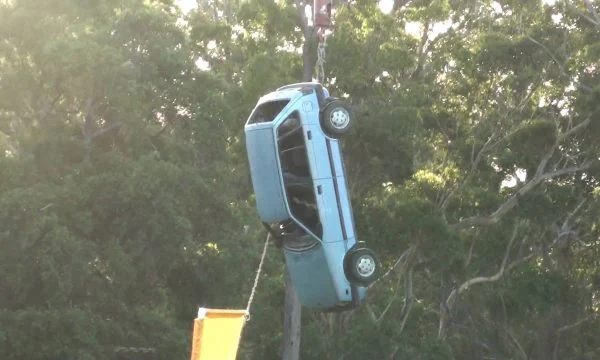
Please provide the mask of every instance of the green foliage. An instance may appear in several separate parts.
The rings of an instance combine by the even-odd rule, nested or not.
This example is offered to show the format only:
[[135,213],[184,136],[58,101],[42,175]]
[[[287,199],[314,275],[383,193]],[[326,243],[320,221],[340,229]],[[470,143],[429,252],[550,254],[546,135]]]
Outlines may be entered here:
[[[301,81],[303,70],[302,44],[309,58],[315,59],[316,41],[299,31],[298,10],[290,1],[200,1],[196,10],[184,15],[171,0],[82,1],[66,0],[0,0],[0,274],[0,357],[6,359],[117,359],[115,347],[153,347],[156,360],[188,358],[192,321],[198,306],[237,308],[246,306],[265,234],[258,221],[247,173],[243,123],[259,96],[283,84]],[[570,171],[599,156],[598,69],[599,37],[594,15],[585,5],[544,4],[538,0],[493,2],[397,1],[395,12],[383,14],[375,1],[361,0],[337,8],[333,35],[328,38],[326,71],[329,90],[335,97],[347,95],[358,116],[354,132],[342,141],[358,235],[380,254],[388,276],[370,289],[366,304],[354,312],[334,316],[304,309],[301,354],[302,359],[549,359],[567,359],[598,358],[597,300],[600,281],[598,166],[592,163],[583,173]],[[283,334],[284,263],[279,249],[271,248],[240,348],[241,359],[280,359]],[[546,173],[558,171],[560,175],[529,184],[543,159]],[[523,171],[524,182],[505,182]],[[460,285],[477,280],[459,294]],[[451,21],[447,30],[439,23]]]
[[523,122],[518,129],[514,132],[508,140],[508,144],[513,152],[524,157],[528,154],[543,153],[548,151],[555,143],[557,139],[557,130],[555,122],[542,119]]

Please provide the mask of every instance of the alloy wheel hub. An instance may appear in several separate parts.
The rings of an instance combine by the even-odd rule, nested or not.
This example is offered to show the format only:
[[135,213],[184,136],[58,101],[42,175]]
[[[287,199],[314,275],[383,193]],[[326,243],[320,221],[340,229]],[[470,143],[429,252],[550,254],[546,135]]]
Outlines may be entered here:
[[356,267],[358,272],[361,276],[366,277],[370,276],[374,273],[376,265],[374,260],[371,256],[367,255],[362,255],[358,260],[356,264]]
[[347,127],[350,121],[350,118],[348,112],[344,109],[337,109],[331,113],[330,117],[331,123],[335,128],[339,129],[343,129]]

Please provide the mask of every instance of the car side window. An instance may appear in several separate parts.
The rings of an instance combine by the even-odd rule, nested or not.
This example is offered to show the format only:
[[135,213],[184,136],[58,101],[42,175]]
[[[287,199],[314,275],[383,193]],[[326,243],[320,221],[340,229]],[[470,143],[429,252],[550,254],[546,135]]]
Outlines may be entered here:
[[296,110],[277,128],[279,150],[283,173],[286,194],[292,214],[297,219],[312,232],[320,238],[322,237],[322,227],[320,221],[311,173],[304,133],[300,119],[300,115]]
[[272,122],[275,118],[283,109],[289,102],[289,99],[285,99],[283,100],[276,100],[264,103],[258,106],[250,117],[249,124],[267,122]]

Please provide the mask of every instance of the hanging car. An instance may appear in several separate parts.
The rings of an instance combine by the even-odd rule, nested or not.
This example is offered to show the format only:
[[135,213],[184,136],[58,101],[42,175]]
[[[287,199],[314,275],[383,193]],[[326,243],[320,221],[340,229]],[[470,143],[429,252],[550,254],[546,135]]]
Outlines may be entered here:
[[260,219],[283,249],[286,265],[298,296],[302,305],[329,310],[341,310],[359,306],[366,293],[366,287],[376,279],[379,268],[379,263],[376,254],[357,239],[340,143],[340,138],[351,129],[354,119],[350,107],[342,100],[330,97],[328,91],[319,83],[299,83],[285,86],[261,97],[245,124],[245,134],[250,173]]

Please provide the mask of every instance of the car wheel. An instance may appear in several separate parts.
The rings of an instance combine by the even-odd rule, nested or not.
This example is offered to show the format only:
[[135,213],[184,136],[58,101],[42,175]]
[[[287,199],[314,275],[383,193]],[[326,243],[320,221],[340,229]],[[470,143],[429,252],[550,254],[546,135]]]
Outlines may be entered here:
[[349,275],[351,281],[363,286],[366,286],[373,282],[376,278],[379,270],[379,263],[378,258],[374,251],[367,248],[360,248],[350,253],[348,265]]
[[323,109],[322,124],[323,128],[330,136],[338,138],[348,133],[352,126],[353,122],[353,115],[350,107],[343,101],[338,99],[334,99],[326,104]]

